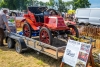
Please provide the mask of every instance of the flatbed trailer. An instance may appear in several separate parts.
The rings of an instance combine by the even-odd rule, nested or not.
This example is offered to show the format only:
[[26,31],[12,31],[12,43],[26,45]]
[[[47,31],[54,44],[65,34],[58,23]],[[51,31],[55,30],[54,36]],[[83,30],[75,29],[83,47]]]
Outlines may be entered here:
[[[63,57],[64,51],[66,47],[66,45],[64,46],[56,47],[52,45],[46,44],[37,40],[23,36],[16,33],[9,33],[6,31],[5,30],[6,37],[6,41],[8,45],[8,48],[12,48],[15,47],[16,52],[21,53],[25,50],[28,50],[26,49],[31,48],[37,51],[38,52],[45,54],[55,59],[59,59]],[[95,48],[96,40],[95,39],[89,38],[82,36],[81,35],[80,39],[84,39],[87,40],[88,43],[92,44],[92,42],[94,42],[94,46]]]
[[63,57],[64,51],[66,47],[66,45],[64,46],[57,47],[47,44],[44,43],[34,39],[23,36],[16,33],[11,33],[5,32],[6,36],[6,43],[8,44],[8,48],[12,48],[15,47],[16,52],[21,53],[25,50],[28,50],[26,49],[31,48],[39,52],[47,55],[55,59],[59,59]]

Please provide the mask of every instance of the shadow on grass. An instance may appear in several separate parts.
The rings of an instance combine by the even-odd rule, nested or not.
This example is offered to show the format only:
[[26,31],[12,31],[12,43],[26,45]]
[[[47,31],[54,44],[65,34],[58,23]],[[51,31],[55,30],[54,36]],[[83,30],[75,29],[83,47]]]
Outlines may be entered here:
[[[59,59],[57,60],[51,57],[44,54],[38,52],[32,49],[28,49],[28,50],[23,52],[22,55],[26,57],[31,56],[38,60],[40,60],[40,62],[36,63],[39,65],[45,67],[47,66],[44,66],[43,62],[44,63],[45,63],[49,65],[51,67],[59,67],[62,60],[63,59]],[[66,45],[66,42],[56,39],[54,40],[53,41],[53,45],[56,47],[58,47]],[[15,51],[14,47],[13,49],[9,49],[5,43],[5,46],[1,47],[0,48],[2,51]],[[37,37],[37,39],[35,38],[37,41],[38,39]],[[68,67],[70,66],[65,66]]]
[[[39,64],[41,64],[41,62],[43,62],[47,64],[51,67],[59,67],[62,60],[63,59],[59,59],[57,60],[51,57],[44,54],[38,52],[32,49],[29,50],[24,52],[23,56],[27,56],[26,57],[30,55],[37,59],[41,61]],[[53,42],[52,45],[56,47],[66,46],[66,41],[60,40],[56,38],[53,38]],[[39,37],[33,37],[32,39],[38,40],[39,42]],[[46,66],[41,65],[44,67]],[[67,67],[68,67],[68,66],[67,65]]]
[[[47,64],[51,67],[60,67],[60,66],[62,59],[63,58],[58,59],[58,60],[46,55],[42,53],[40,53],[32,49],[28,49],[30,50],[24,52],[22,55],[26,57],[31,56],[41,61],[42,62],[37,63],[40,65],[44,67],[46,67],[41,63],[43,62]],[[65,67],[69,67],[71,66],[65,65]]]
[[[51,57],[41,53],[39,53],[36,51],[32,49],[27,49],[29,50],[22,52],[24,53],[20,54],[26,57],[27,57],[31,56],[40,61],[41,62],[37,62],[37,64],[41,66],[46,67],[43,63],[46,63],[48,66],[53,67],[59,67],[62,60],[63,59],[59,59],[57,60]],[[15,49],[10,49],[6,46],[8,45],[1,47],[0,48],[2,51],[15,51]],[[71,66],[67,66],[68,67],[69,67]],[[65,64],[65,67],[66,67],[66,66]]]
[[0,46],[0,49],[3,51],[16,51],[13,49],[9,49],[7,45],[5,43],[4,46]]
[[[28,57],[30,55],[39,60],[47,64],[51,67],[59,67],[61,63],[62,59],[62,58],[57,60],[51,57],[44,54],[38,52],[32,49],[29,50],[24,52],[25,53],[21,55]],[[66,41],[60,40],[56,38],[53,38],[53,44],[52,45],[56,47],[66,46],[67,42],[66,44]],[[39,40],[38,36],[37,38],[34,38],[32,39]],[[42,65],[41,62],[38,64],[41,64],[41,66],[46,67]],[[65,65],[65,67],[69,67],[71,66]]]

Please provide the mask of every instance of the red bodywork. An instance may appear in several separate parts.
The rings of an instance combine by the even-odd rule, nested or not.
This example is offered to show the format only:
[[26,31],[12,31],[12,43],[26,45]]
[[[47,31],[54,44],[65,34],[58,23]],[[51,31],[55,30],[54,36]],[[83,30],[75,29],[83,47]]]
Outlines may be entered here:
[[39,22],[36,22],[36,20],[34,14],[29,11],[28,10],[28,14],[25,14],[24,17],[25,17],[24,21],[28,22],[33,29],[35,30],[39,30],[39,26],[43,26],[43,23]]
[[29,10],[28,12],[29,13],[24,15],[25,19],[24,20],[30,24],[30,25],[33,29],[34,30],[39,30],[40,27],[44,27],[43,26],[48,28],[49,29],[53,31],[58,30],[65,30],[69,29],[66,25],[62,16],[57,15],[49,16],[51,15],[47,16],[44,16],[44,22],[36,22],[35,16],[33,12],[32,14]]
[[39,37],[40,41],[45,43],[48,44],[52,44],[52,39],[53,37],[57,37],[57,38],[61,36],[65,39],[67,39],[67,34],[69,34],[74,35],[78,37],[78,32],[75,26],[69,24],[73,24],[72,23],[68,21],[67,25],[69,26],[66,26],[66,24],[62,16],[58,16],[60,15],[53,9],[45,10],[45,7],[40,8],[42,7],[29,7],[28,9],[28,13],[23,16],[26,18],[22,21],[26,21],[26,22],[23,26],[23,35],[27,37],[31,37],[32,34],[37,33],[38,33],[39,30]]
[[67,28],[64,22],[64,19],[60,16],[49,16],[44,18],[45,20],[44,25],[50,29],[53,30],[66,30],[68,27]]

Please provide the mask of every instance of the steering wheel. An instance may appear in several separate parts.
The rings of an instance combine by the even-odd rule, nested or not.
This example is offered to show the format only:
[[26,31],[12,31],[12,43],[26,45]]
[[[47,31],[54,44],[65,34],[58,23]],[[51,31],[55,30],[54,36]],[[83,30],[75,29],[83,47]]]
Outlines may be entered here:
[[49,12],[51,15],[51,12],[54,12],[56,16],[57,15],[59,14],[53,9],[48,9],[47,12]]

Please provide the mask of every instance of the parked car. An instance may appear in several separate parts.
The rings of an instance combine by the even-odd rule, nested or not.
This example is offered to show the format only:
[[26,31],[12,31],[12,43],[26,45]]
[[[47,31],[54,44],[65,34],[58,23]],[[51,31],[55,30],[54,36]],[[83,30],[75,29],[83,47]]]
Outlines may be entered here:
[[100,25],[100,8],[80,8],[76,10],[76,12],[75,16],[77,20],[78,23],[81,24],[89,24],[96,25]]
[[18,10],[9,10],[9,16],[11,16],[22,17],[23,16],[23,12],[22,12]]

